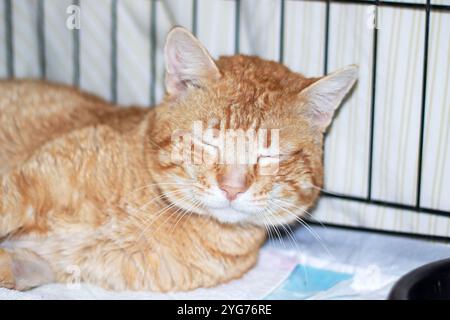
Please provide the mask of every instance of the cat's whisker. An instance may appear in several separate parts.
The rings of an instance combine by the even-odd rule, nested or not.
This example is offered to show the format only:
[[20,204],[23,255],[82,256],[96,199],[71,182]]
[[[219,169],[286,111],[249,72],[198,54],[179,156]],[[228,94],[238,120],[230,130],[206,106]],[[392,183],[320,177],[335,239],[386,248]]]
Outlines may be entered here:
[[279,198],[276,198],[271,200],[276,201],[277,201],[281,202],[281,204],[289,205],[304,212],[304,213],[308,215],[311,220],[313,220],[321,225],[322,227],[327,228],[322,222],[317,219],[309,212],[305,209],[301,207],[297,206],[292,203]]
[[[288,235],[296,250],[299,251],[300,251],[299,246],[298,248],[297,242],[294,238],[293,231],[290,227],[289,225],[284,225],[286,224],[279,223],[282,227],[283,229]],[[276,214],[273,214],[274,219],[278,222],[280,222],[277,218]]]
[[173,183],[153,183],[142,186],[135,189],[127,193],[124,197],[125,200],[129,195],[131,195],[142,190],[147,189],[153,186],[166,185],[174,185],[187,186],[191,186],[194,184],[190,183],[181,183],[175,182]]
[[304,226],[319,243],[323,248],[331,257],[335,258],[333,254],[332,255],[328,248],[324,243],[324,242],[318,234],[300,217],[288,209],[272,201],[269,202],[273,205],[274,205],[282,210],[287,213],[293,216],[295,219],[297,221]]
[[[295,220],[303,225],[304,224],[306,224],[306,222],[299,216],[295,214],[295,213],[284,207],[283,206],[276,203],[272,200],[271,201],[270,199],[269,204],[275,205],[276,207],[281,209],[295,218]],[[307,225],[305,225],[306,228],[311,228]]]
[[285,249],[287,249],[287,247],[282,236],[280,232],[277,228],[276,225],[277,225],[277,221],[276,220],[274,224],[271,218],[275,216],[273,212],[269,209],[271,208],[267,208],[270,213],[271,213],[270,215],[266,215],[266,217],[269,221],[269,223],[272,227],[273,225],[273,230],[276,234],[281,244],[282,244]]
[[201,202],[200,200],[196,200],[187,210],[186,208],[182,214],[181,214],[179,219],[175,222],[174,226],[171,231],[172,235],[173,234],[176,227],[181,220],[187,215],[191,213],[192,213],[192,211],[200,206]]
[[306,187],[312,188],[318,190],[322,192],[324,192],[335,195],[339,195],[339,194],[329,191],[319,186],[313,184],[309,182],[308,182]]
[[171,233],[172,235],[177,225],[182,219],[185,215],[190,214],[194,208],[196,208],[199,201],[200,200],[195,200],[189,207],[182,210],[182,211],[171,230]]
[[263,227],[265,228],[267,236],[268,236],[268,240],[273,243],[273,236],[265,218],[261,212],[258,212],[257,215],[261,218],[263,223]]
[[[152,224],[157,220],[168,210],[178,205],[174,201],[167,206],[165,208],[163,211],[159,210],[160,211],[156,212],[157,216],[155,218],[154,216],[154,221],[153,221],[149,224]],[[186,201],[188,201],[191,197],[190,195],[186,195],[180,199],[179,202]],[[172,213],[155,231],[157,230],[169,220],[170,220],[170,218],[174,213]],[[180,212],[178,211],[183,208],[180,207],[174,212]]]
[[[147,224],[148,222],[148,221],[139,216],[135,215],[137,216],[133,216],[133,218],[129,220],[139,229],[139,230],[141,233],[144,232],[146,222]],[[149,244],[148,239],[146,236],[144,236],[144,240],[148,248],[150,246],[150,242]],[[139,221],[134,221],[133,219],[137,219]]]
[[264,219],[264,224],[266,227],[269,233],[269,239],[272,243],[276,243],[274,242],[276,241],[274,233],[272,229],[273,227],[269,224],[265,218]]
[[[181,207],[179,207],[179,208],[170,214],[157,228],[158,229],[155,229],[154,233],[158,233],[156,232],[164,225],[174,216],[181,210],[182,213],[184,209]],[[189,199],[189,197],[185,197],[182,201],[185,201]]]
[[[133,214],[128,215],[128,219],[133,222],[133,218],[138,220],[142,223],[145,224],[151,222],[148,220],[152,217],[146,218],[135,213],[141,213],[141,212],[148,213],[143,208],[149,205],[153,200],[157,200],[162,198],[167,194],[162,194],[154,198],[139,208],[135,209],[134,210]],[[120,205],[116,205],[116,207],[122,210],[123,209]],[[176,193],[181,192],[181,190],[176,190],[172,193]],[[138,226],[142,231],[142,228],[139,224]],[[148,212],[149,216],[151,216],[151,213],[149,213]]]
[[[300,255],[301,258],[302,256],[302,252],[298,246],[297,240],[296,242],[293,235],[294,235],[294,233],[292,229],[291,229],[289,225],[288,226],[289,230],[291,231],[292,235],[290,235],[291,241],[292,241],[294,245],[298,255]],[[302,268],[305,278],[306,283],[308,283],[308,273],[305,265],[303,264],[301,264]],[[269,212],[272,213],[273,216],[276,217],[276,212],[272,211],[270,207],[268,207]]]
[[189,189],[188,188],[184,188],[182,189],[178,189],[171,191],[163,193],[160,195],[151,199],[149,202],[147,202],[140,207],[139,210],[143,210],[144,209],[149,205],[155,201],[156,201],[165,197],[167,198],[169,195],[173,195],[184,192],[189,191]]
[[[163,208],[159,210],[156,213],[152,214],[157,216],[153,217],[154,216],[150,217],[154,220],[156,220],[165,212],[169,209],[177,205],[175,202],[171,202]],[[184,201],[189,199],[190,197],[188,194],[180,199],[180,201]]]
[[[280,224],[284,230],[288,235],[294,246],[297,251],[300,251],[299,246],[298,248],[297,242],[294,238],[294,234],[292,229],[291,229],[289,225],[287,225],[280,223]],[[280,222],[277,217],[276,214],[272,214],[274,218],[277,222]]]
[[265,217],[263,213],[258,212],[258,214],[263,220],[263,224],[267,231],[268,232],[269,240],[270,241],[273,243],[276,241],[275,236],[273,232],[272,231],[272,227],[270,223],[268,223],[268,221],[266,217]]
[[263,213],[259,211],[257,213],[258,217],[262,218],[263,226],[265,228],[267,236],[268,236],[268,241],[273,243],[273,239],[270,237],[274,237],[273,236],[265,218]]
[[171,179],[175,180],[179,180],[183,182],[183,181],[188,182],[197,183],[197,180],[196,180],[192,178],[187,178],[181,177],[178,175],[171,173],[166,176],[173,178]]
[[[146,225],[145,226],[144,228],[141,228],[141,232],[137,239],[138,241],[144,237],[146,243],[149,245],[146,234],[151,225],[159,219],[159,217],[162,217],[163,213],[175,205],[173,204],[170,205],[165,207],[162,213],[160,213],[158,217],[154,218],[156,219],[152,221]],[[154,234],[155,232],[151,233]]]
[[[168,196],[169,195],[175,195],[186,191],[186,189],[178,189],[171,192],[167,192],[160,195],[151,199],[151,200],[140,207],[136,209],[135,208],[135,213],[145,212],[145,208],[153,202]],[[147,223],[149,223],[148,219],[147,219],[143,217],[141,218]],[[134,213],[132,216],[136,216]]]
[[[138,240],[141,239],[141,238],[146,231],[168,210],[177,205],[175,203],[171,203],[161,209],[157,212],[155,213],[156,217],[150,217],[153,218],[153,221],[152,221],[146,225],[144,229],[138,237]],[[190,198],[189,196],[186,196],[181,199],[181,202]]]

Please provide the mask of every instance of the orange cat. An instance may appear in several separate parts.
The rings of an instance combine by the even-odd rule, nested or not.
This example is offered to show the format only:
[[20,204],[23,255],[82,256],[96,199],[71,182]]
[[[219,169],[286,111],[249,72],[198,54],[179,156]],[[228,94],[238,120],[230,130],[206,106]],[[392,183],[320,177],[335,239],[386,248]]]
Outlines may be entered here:
[[[321,78],[306,78],[277,63],[243,55],[221,58],[214,62],[205,48],[185,29],[176,27],[168,35],[165,49],[167,94],[161,104],[153,108],[121,108],[73,88],[41,81],[17,80],[0,81],[0,286],[23,290],[46,283],[74,281],[74,269],[80,280],[114,290],[150,290],[159,291],[182,290],[213,286],[240,277],[256,263],[259,249],[265,238],[265,227],[295,222],[315,202],[323,179],[322,160],[323,135],[336,109],[356,81],[357,67],[350,66]],[[190,132],[194,122],[215,130],[214,136],[224,130],[269,129],[266,144],[256,154],[256,163],[217,162],[217,153],[223,151],[204,136],[191,143],[195,153],[196,145],[205,147],[203,155],[213,155],[213,161],[198,163],[172,160],[178,147],[173,133]],[[275,163],[277,168],[264,175],[261,170]]]

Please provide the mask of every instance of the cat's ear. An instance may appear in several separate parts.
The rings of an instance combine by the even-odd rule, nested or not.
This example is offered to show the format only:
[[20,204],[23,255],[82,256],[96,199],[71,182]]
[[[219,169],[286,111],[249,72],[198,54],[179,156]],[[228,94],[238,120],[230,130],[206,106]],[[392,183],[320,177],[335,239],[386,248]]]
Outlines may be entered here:
[[171,95],[177,95],[183,92],[188,86],[201,87],[205,80],[217,79],[220,77],[220,73],[215,63],[206,49],[189,31],[182,27],[175,27],[168,33],[165,46],[166,76],[166,90]]
[[311,120],[313,124],[323,132],[327,129],[332,120],[334,113],[357,80],[358,67],[354,64],[338,70],[328,75],[323,77],[300,92],[301,97],[307,104],[303,105],[302,110]]

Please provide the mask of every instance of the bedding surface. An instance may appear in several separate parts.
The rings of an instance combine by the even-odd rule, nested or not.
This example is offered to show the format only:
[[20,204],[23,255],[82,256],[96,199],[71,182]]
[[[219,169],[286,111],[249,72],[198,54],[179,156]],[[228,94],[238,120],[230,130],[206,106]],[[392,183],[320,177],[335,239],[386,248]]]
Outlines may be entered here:
[[268,243],[269,247],[281,250],[285,247],[294,248],[298,264],[287,280],[266,297],[270,299],[386,299],[392,287],[401,276],[422,265],[434,261],[450,257],[450,246],[446,243],[437,242],[383,234],[326,227],[312,227],[314,235],[302,227],[295,232],[295,244],[290,240],[283,244],[279,242]]
[[311,232],[304,228],[295,229],[292,238],[286,234],[279,240],[269,240],[261,251],[260,258],[256,267],[242,278],[214,288],[193,290],[189,292],[175,293],[127,292],[110,292],[94,286],[76,283],[68,284],[51,284],[23,292],[0,288],[0,299],[385,299],[396,280],[404,274],[419,266],[429,262],[450,257],[450,246],[443,243],[357,231],[344,230],[335,228],[318,226],[311,228]]

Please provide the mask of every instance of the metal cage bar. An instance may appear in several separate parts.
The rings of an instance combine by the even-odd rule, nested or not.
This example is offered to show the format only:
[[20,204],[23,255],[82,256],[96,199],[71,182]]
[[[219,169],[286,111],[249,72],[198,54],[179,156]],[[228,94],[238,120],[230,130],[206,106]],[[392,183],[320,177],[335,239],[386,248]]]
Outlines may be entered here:
[[5,0],[5,19],[6,41],[6,45],[7,67],[7,73],[10,78],[15,77],[14,62],[14,57],[13,34],[13,27],[12,0]]
[[325,41],[324,46],[324,54],[323,71],[324,75],[328,73],[328,61],[329,41],[329,35],[330,7],[330,0],[326,0],[325,15],[325,32],[324,37]]
[[197,36],[198,20],[198,0],[192,0],[192,32],[194,36]]
[[151,80],[150,87],[150,104],[155,106],[156,100],[156,58],[157,36],[157,5],[156,0],[152,0],[150,10],[151,10],[150,14],[151,18],[150,33],[150,82]]
[[111,75],[110,84],[111,98],[112,102],[117,103],[117,91],[118,75],[117,58],[118,60],[117,52],[118,48],[117,47],[117,22],[118,24],[117,17],[117,10],[118,4],[117,0],[112,0],[111,7],[111,55],[110,59],[111,65]]
[[429,10],[441,11],[450,11],[450,5],[437,4],[425,3],[401,2],[392,1],[372,0],[289,0],[292,1],[319,2],[328,2],[346,4],[374,5],[380,6],[393,7],[405,8],[414,9],[420,9],[425,10],[429,7]]
[[372,199],[372,189],[373,167],[373,157],[374,143],[375,115],[376,93],[376,77],[377,67],[378,45],[378,24],[379,20],[378,15],[378,7],[379,1],[376,1],[375,14],[375,25],[373,37],[372,66],[371,100],[370,121],[369,159],[368,171],[367,201]]
[[[74,29],[72,35],[73,33],[73,77],[72,82],[73,80],[73,85],[79,87],[80,85],[80,33],[79,29]],[[73,0],[72,4],[78,6],[80,6],[80,0]]]
[[235,28],[234,33],[235,31],[234,40],[234,52],[235,54],[239,54],[240,52],[240,9],[241,7],[240,0],[235,0]]
[[285,0],[280,0],[280,18],[279,37],[279,63],[283,63],[284,61],[284,51],[285,31]]
[[421,110],[421,114],[419,144],[417,181],[416,194],[416,207],[420,209],[421,197],[422,168],[423,156],[424,134],[426,111],[426,105],[427,83],[428,59],[429,36],[430,22],[430,0],[427,0],[426,13],[425,29],[424,40],[424,49],[423,72],[422,93]]
[[37,25],[36,25],[38,44],[38,51],[40,75],[41,79],[46,79],[46,57],[45,50],[46,52],[45,43],[45,13],[44,0],[39,0],[37,4],[37,21],[36,19]]

